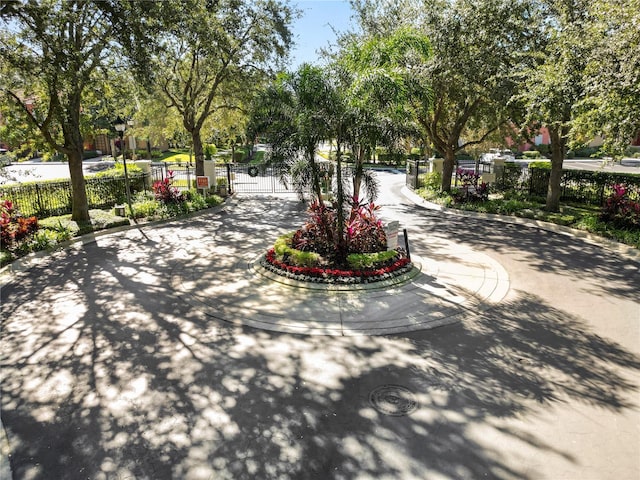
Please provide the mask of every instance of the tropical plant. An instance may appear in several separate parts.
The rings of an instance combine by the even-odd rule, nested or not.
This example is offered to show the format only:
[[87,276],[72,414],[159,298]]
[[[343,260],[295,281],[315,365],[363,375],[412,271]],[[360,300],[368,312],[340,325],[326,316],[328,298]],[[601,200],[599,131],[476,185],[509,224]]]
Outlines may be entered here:
[[185,201],[186,199],[179,189],[173,185],[175,175],[173,171],[168,171],[167,176],[162,180],[155,181],[152,187],[155,195],[155,199],[165,204],[179,204]]
[[472,170],[459,168],[456,173],[461,184],[455,195],[455,200],[459,202],[468,202],[483,201],[488,199],[489,189],[488,185],[484,182],[480,182],[481,175]]
[[613,185],[613,192],[605,201],[600,218],[605,221],[610,223],[619,228],[640,229],[640,201],[634,201],[629,198],[629,189],[625,185],[619,184]]
[[372,202],[366,203],[360,203],[354,198],[350,217],[345,227],[346,239],[346,247],[347,253],[374,253],[386,250],[386,234],[382,222],[378,219],[377,214],[380,208]]
[[35,216],[29,217],[22,217],[11,201],[7,200],[0,201],[0,248],[7,250],[13,250],[17,248],[26,240],[35,234],[38,229],[38,220]]

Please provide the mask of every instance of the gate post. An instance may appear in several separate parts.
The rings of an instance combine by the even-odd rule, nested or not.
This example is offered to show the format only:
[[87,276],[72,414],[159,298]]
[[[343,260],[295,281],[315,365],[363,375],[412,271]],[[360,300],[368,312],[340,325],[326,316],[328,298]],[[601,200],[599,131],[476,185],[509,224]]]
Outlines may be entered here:
[[229,193],[230,194],[234,193],[234,188],[232,187],[231,178],[231,166],[230,162],[225,164],[226,168],[227,178],[227,182]]

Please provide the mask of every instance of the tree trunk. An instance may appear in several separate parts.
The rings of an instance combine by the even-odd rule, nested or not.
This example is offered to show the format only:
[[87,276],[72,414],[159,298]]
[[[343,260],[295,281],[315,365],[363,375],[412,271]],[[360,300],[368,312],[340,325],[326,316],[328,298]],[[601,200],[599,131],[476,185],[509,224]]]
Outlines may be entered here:
[[315,195],[320,205],[324,205],[324,202],[322,198],[322,193],[320,177],[318,166],[315,160],[315,146],[309,146],[306,151],[307,159],[311,167],[312,179],[312,188]]
[[344,190],[342,180],[342,164],[341,141],[339,137],[337,141],[336,162],[337,163],[336,170],[337,192],[336,204],[337,224],[337,237],[336,241],[337,251],[337,258],[338,262],[342,263],[346,261],[347,253],[347,247],[345,239]]
[[560,127],[550,127],[549,131],[551,143],[551,169],[546,200],[546,210],[552,212],[558,212],[560,204],[562,171],[566,140],[562,135],[560,131]]
[[451,182],[454,170],[455,164],[455,151],[453,148],[447,147],[444,152],[445,157],[443,164],[443,170],[441,186],[441,190],[444,192],[451,192]]
[[82,142],[80,145],[76,145],[74,149],[67,152],[72,190],[72,220],[78,222],[88,222],[90,221],[88,204],[85,185],[85,181],[83,173],[83,153]]
[[196,169],[196,176],[204,176],[204,151],[200,133],[200,129],[193,129],[191,133],[193,150],[195,159]]
[[364,149],[362,146],[358,146],[355,150],[356,150],[356,154],[354,160],[353,185],[353,198],[357,199],[357,201],[361,201],[360,194],[362,183],[364,159]]

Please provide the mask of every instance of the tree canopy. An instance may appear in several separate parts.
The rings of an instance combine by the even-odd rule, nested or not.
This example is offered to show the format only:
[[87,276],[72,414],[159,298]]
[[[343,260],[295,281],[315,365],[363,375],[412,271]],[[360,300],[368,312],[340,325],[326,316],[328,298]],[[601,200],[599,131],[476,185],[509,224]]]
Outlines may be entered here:
[[196,172],[201,176],[204,172],[204,156],[201,133],[206,121],[218,111],[228,109],[241,109],[279,61],[286,57],[292,41],[290,26],[295,12],[284,3],[277,0],[257,0],[253,2],[239,2],[235,0],[222,0],[215,2],[203,0],[190,0],[183,14],[173,22],[162,40],[162,51],[157,57],[157,84],[168,100],[169,104],[179,112],[184,127],[191,137],[196,163]]
[[472,0],[421,2],[405,0],[400,8],[394,3],[372,0],[356,0],[355,6],[362,28],[374,35],[387,35],[399,25],[414,24],[429,39],[434,53],[419,73],[429,79],[434,99],[433,105],[427,104],[421,108],[415,103],[414,108],[417,121],[432,144],[445,157],[442,190],[450,190],[456,153],[472,145],[480,143],[510,119],[509,100],[514,93],[516,85],[512,77],[513,69],[518,61],[518,53],[527,47],[530,11],[525,1],[492,1]]
[[152,14],[157,11],[158,2],[144,1],[100,1],[46,0],[38,2],[13,2],[4,6],[0,12],[0,20],[5,26],[0,35],[0,92],[5,103],[10,106],[12,115],[20,117],[40,133],[49,146],[68,158],[72,187],[73,220],[85,221],[89,219],[82,165],[83,140],[82,127],[84,113],[81,106],[87,99],[88,86],[99,83],[99,72],[107,63],[114,49],[121,45],[131,65],[143,67],[147,58],[143,50],[153,32]]

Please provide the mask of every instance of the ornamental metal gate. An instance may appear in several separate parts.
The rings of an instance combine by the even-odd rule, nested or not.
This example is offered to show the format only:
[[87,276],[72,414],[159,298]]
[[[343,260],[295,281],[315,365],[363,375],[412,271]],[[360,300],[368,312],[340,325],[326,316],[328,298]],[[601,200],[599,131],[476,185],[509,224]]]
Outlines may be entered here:
[[[296,194],[290,175],[284,175],[284,182],[277,168],[264,165],[241,164],[230,163],[216,166],[215,173],[216,179],[222,178],[226,179],[231,193],[287,193]],[[186,189],[193,185],[196,178],[195,165],[191,164],[177,164],[156,163],[152,165],[152,175],[153,181],[162,180],[171,172],[174,179],[174,184],[177,188]],[[215,188],[215,179],[210,179]]]
[[226,168],[230,186],[233,193],[296,193],[289,175],[285,175],[283,181],[278,169],[270,166],[262,165],[240,164],[227,164],[222,168]]

